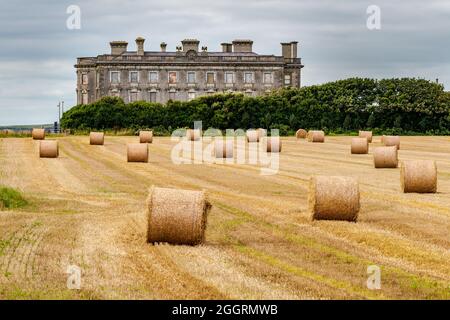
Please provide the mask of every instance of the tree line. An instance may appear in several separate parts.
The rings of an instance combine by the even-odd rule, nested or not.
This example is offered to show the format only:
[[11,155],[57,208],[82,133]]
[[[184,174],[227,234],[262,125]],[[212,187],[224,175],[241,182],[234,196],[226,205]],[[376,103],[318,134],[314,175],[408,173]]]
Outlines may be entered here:
[[205,96],[189,101],[169,101],[165,104],[153,103],[142,101],[125,104],[121,98],[113,97],[105,97],[91,104],[85,105],[78,105],[65,112],[61,121],[61,126],[66,129],[79,130],[111,130],[151,128],[158,134],[170,134],[174,129],[192,127],[195,121],[203,121],[203,128],[232,129],[264,128],[271,129],[279,129],[282,135],[291,134],[299,128],[324,130],[328,133],[344,133],[361,129],[369,129],[379,133],[414,134],[450,134],[450,92],[446,92],[442,85],[422,79],[409,78],[380,80],[363,78],[352,78],[323,84],[299,88],[287,88],[276,90],[258,97],[251,97],[241,94],[218,94]]

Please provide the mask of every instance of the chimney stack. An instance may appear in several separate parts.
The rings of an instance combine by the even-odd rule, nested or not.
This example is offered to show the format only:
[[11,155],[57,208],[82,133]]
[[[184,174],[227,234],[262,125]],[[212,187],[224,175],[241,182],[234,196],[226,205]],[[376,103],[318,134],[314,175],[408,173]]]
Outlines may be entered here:
[[292,59],[297,58],[297,52],[298,42],[296,41],[291,41],[293,42],[285,43],[281,43],[282,49],[282,56],[286,59]]
[[237,39],[239,40],[235,40],[232,42],[233,46],[233,52],[253,52],[252,48],[253,42],[252,40],[245,40]]
[[199,46],[199,40],[195,39],[184,39],[182,42],[182,48],[183,52],[186,52],[190,50],[195,50],[193,51],[198,52]]
[[112,41],[111,43],[110,41],[111,51],[111,55],[120,55],[127,51],[127,46],[129,44],[125,41]]
[[144,45],[145,39],[141,37],[137,37],[139,38],[136,38],[137,53],[138,56],[143,56],[144,54]]
[[163,42],[160,44],[161,52],[166,52],[167,44],[164,42]]
[[222,52],[227,53],[232,52],[232,44],[230,43],[223,43],[221,44],[222,48]]

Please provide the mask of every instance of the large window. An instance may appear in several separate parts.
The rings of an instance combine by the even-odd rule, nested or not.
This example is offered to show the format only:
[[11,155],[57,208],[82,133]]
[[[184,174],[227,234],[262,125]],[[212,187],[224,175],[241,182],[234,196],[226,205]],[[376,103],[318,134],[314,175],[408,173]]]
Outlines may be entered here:
[[168,73],[168,80],[169,84],[176,84],[177,82],[177,72],[173,71]]
[[150,83],[158,83],[159,79],[159,75],[157,71],[150,71],[149,74],[149,79]]
[[251,72],[245,72],[244,75],[244,83],[253,83],[253,73]]
[[120,72],[118,71],[111,71],[110,74],[110,79],[111,83],[116,83],[114,84],[120,83]]
[[87,92],[83,92],[82,95],[82,104],[86,105],[87,103],[88,105],[88,94]]
[[176,100],[176,92],[169,92],[169,100]]
[[156,92],[150,92],[150,102],[156,102]]
[[291,83],[291,76],[292,75],[288,74],[284,76],[284,84],[286,85],[290,85]]
[[265,71],[263,80],[265,84],[272,84],[273,82],[273,73],[271,72],[266,72]]
[[129,82],[132,83],[138,83],[139,81],[139,75],[138,71],[130,71],[129,76]]
[[195,72],[187,72],[187,82],[190,84],[192,84],[196,82],[196,76]]
[[189,101],[195,99],[196,97],[196,93],[194,92],[188,92],[188,99]]
[[130,93],[130,102],[134,102],[138,100],[138,92],[133,91],[131,92]]
[[234,82],[234,73],[232,72],[226,72],[225,75],[225,83],[229,84],[233,84]]
[[206,75],[206,80],[207,84],[214,84],[215,82],[215,73],[213,72],[207,72]]
[[88,75],[87,73],[83,73],[82,76],[82,84],[88,84]]

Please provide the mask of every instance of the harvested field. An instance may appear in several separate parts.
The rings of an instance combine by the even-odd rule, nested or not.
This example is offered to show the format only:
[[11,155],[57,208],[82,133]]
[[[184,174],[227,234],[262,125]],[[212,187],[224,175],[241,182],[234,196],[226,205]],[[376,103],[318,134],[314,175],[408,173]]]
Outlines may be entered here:
[[[294,137],[282,138],[283,151],[280,155],[280,170],[277,175],[261,176],[258,165],[236,164],[172,164],[170,156],[174,143],[168,138],[155,137],[149,146],[149,163],[126,163],[126,144],[136,142],[136,137],[108,137],[103,148],[90,146],[87,137],[70,136],[59,139],[59,159],[39,159],[38,154],[39,143],[30,139],[10,138],[0,139],[0,184],[20,190],[30,204],[25,207],[0,211],[0,299],[326,299],[450,299],[450,137],[401,137],[400,161],[425,159],[436,160],[438,171],[438,189],[436,194],[402,193],[400,186],[400,169],[374,169],[372,150],[381,145],[379,137],[374,137],[369,154],[353,155],[349,153],[351,137],[326,137],[325,143],[309,143]],[[197,247],[147,244],[147,203],[148,187],[153,186],[207,191],[212,208],[209,214],[204,244]],[[310,175],[346,176],[358,179],[361,206],[357,222],[333,221],[311,221],[307,201]],[[66,269],[70,265],[79,266],[82,271],[81,290],[68,290]],[[369,290],[366,285],[370,264],[381,267],[381,290]]]

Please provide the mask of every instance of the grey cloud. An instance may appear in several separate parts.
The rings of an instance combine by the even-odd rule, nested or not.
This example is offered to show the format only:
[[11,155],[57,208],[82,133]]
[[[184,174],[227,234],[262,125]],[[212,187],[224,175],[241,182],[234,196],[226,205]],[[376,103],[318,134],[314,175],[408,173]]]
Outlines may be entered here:
[[[160,42],[165,41],[171,51],[183,38],[196,37],[211,50],[219,50],[221,42],[239,38],[252,38],[255,52],[280,54],[280,41],[299,40],[299,53],[305,65],[302,82],[305,86],[353,76],[385,77],[415,76],[433,80],[438,78],[450,89],[450,2],[443,0],[420,1],[380,0],[351,0],[345,1],[323,0],[286,0],[282,1],[268,0],[232,1],[228,0],[194,1],[171,0],[161,1],[132,0],[62,1],[41,0],[39,1],[5,2],[0,13],[0,124],[50,122],[56,119],[57,111],[55,106],[58,101],[64,99],[67,106],[75,103],[75,74],[73,65],[77,56],[90,56],[109,52],[109,40],[128,40],[130,51],[135,49],[134,40],[136,36],[146,37],[146,50],[158,50]],[[66,30],[66,8],[72,4],[80,5],[82,15],[82,30]],[[369,31],[366,27],[366,9],[371,3],[381,7],[382,29],[378,31]]]

